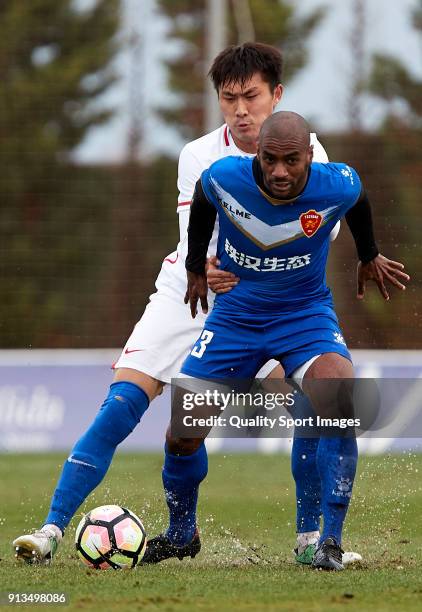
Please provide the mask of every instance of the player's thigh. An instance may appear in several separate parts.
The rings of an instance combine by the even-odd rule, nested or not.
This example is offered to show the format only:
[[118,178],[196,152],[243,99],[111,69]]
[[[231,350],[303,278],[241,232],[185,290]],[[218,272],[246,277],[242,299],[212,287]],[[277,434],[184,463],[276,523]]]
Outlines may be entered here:
[[304,379],[323,379],[338,378],[345,379],[354,377],[354,370],[351,361],[342,355],[334,352],[329,352],[319,356],[310,366],[304,374]]
[[181,373],[198,379],[223,379],[227,378],[248,379],[253,379],[266,360],[263,351],[262,335],[253,330],[240,326],[236,328],[228,322],[212,313],[205,323],[204,327],[183,364]]
[[278,354],[288,378],[301,379],[305,376],[317,378],[350,377],[352,371],[351,366],[351,358],[334,310],[325,304],[313,308],[295,312],[285,320],[275,322],[272,332],[273,344],[273,355]]
[[275,360],[271,360],[265,364],[260,370],[257,374],[257,378],[261,378],[261,373],[263,378],[280,380],[285,377],[285,373],[283,368],[280,363]]
[[140,372],[157,381],[168,383],[177,376],[184,360],[196,339],[205,322],[205,316],[199,315],[193,320],[191,316],[188,307],[177,299],[157,292],[152,297],[142,317],[135,327],[114,367],[134,370]]
[[249,387],[256,373],[266,360],[262,347],[262,334],[246,325],[235,326],[223,315],[213,312],[208,318],[203,329],[199,335],[183,365],[180,374],[176,379],[172,395],[172,424],[167,435],[168,446],[175,452],[183,454],[190,454],[196,450],[212,428],[206,423],[198,429],[192,438],[188,438],[186,429],[180,429],[183,414],[184,398],[188,395],[195,405],[189,408],[191,417],[201,420],[208,417],[217,416],[222,412],[219,404],[197,402],[193,399],[198,396],[205,397],[210,393],[210,397],[235,390],[239,391]]

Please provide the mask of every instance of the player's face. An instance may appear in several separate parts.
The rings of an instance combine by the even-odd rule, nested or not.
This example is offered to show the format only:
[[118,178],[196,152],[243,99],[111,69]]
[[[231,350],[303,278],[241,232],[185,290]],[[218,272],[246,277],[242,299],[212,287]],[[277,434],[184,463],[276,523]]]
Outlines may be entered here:
[[266,188],[275,198],[286,199],[296,197],[302,191],[306,184],[308,175],[309,166],[312,161],[313,151],[313,146],[306,143],[294,137],[287,138],[282,141],[267,134],[260,143],[258,153],[258,158],[262,169],[264,182]]
[[260,73],[255,73],[251,79],[242,85],[238,82],[224,85],[219,89],[219,104],[226,123],[229,128],[235,143],[241,150],[247,153],[256,153],[258,137],[262,122],[271,114],[281,98],[283,89],[280,84],[271,92],[270,86],[262,77]]

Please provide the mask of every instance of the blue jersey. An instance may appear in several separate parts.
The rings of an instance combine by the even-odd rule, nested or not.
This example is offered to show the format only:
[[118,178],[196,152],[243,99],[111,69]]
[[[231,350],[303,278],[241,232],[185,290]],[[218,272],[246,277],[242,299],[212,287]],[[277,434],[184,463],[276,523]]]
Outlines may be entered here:
[[256,312],[268,311],[287,312],[318,303],[332,304],[331,293],[326,284],[325,270],[330,241],[328,236],[335,225],[355,203],[360,195],[361,185],[359,177],[354,169],[345,164],[333,163],[311,163],[308,183],[300,195],[288,202],[272,198],[261,190],[254,178],[251,159],[240,157],[227,157],[216,162],[202,173],[201,180],[204,191],[209,201],[216,207],[220,225],[217,251],[217,255],[221,262],[221,268],[235,273],[242,281],[229,292],[217,296],[217,309],[226,307]]

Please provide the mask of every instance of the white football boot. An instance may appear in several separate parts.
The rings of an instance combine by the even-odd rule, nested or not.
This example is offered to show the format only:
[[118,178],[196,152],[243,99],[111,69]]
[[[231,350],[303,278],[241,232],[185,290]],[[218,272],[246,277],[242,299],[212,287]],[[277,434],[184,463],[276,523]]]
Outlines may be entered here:
[[42,529],[31,534],[24,535],[17,538],[13,541],[16,559],[24,561],[29,564],[49,565],[51,563],[60,541],[62,537],[60,530],[54,525],[43,526]]

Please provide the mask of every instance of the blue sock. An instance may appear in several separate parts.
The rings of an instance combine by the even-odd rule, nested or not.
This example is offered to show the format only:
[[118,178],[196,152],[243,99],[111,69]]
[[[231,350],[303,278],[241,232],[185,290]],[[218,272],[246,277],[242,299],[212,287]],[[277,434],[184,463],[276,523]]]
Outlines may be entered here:
[[318,448],[317,457],[317,463],[321,479],[322,493],[322,510],[324,522],[323,531],[321,535],[321,542],[332,536],[340,545],[343,525],[346,516],[351,497],[353,484],[356,471],[358,454],[357,443],[354,437],[343,437],[341,438],[321,438]]
[[321,510],[321,483],[317,465],[317,454],[319,438],[304,438],[295,436],[293,442],[291,458],[291,464],[292,472],[296,485],[296,524],[298,533],[314,531],[318,531],[319,529]]
[[183,546],[191,541],[196,529],[196,510],[199,485],[206,476],[208,469],[208,461],[206,448],[203,442],[198,450],[191,455],[179,456],[172,454],[165,447],[165,461],[162,474],[162,478],[165,491],[166,500],[169,511],[169,527],[166,533],[171,542],[177,546]]
[[110,391],[95,419],[84,435],[78,440],[64,466],[52,499],[50,509],[45,524],[54,524],[64,531],[77,509],[96,486],[100,483],[107,471],[117,446],[131,433],[148,407],[149,399],[145,392],[138,386],[130,382],[116,382],[111,384]]

